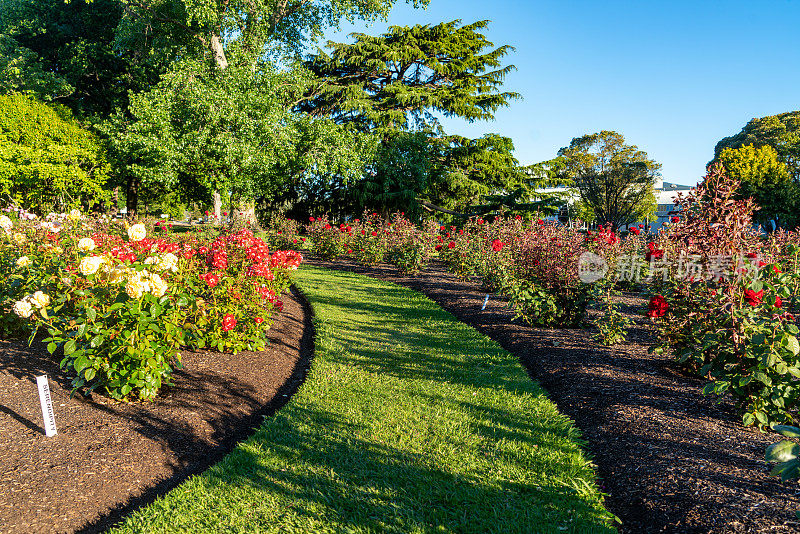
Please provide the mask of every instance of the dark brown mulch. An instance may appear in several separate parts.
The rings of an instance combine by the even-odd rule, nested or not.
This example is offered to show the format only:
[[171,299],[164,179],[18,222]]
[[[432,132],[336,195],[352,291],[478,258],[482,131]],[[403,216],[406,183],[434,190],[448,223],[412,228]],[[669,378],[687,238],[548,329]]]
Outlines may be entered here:
[[[20,343],[0,341],[0,438],[4,444],[0,450],[0,531],[11,533],[50,532],[101,532],[133,509],[153,500],[189,476],[203,471],[253,432],[263,419],[282,406],[303,380],[313,351],[313,330],[309,306],[295,290],[284,299],[285,306],[269,333],[271,344],[266,351],[233,355],[207,352],[187,352],[183,354],[184,369],[176,373],[174,386],[163,390],[163,395],[151,403],[120,404],[95,394],[92,399],[70,398],[70,388],[57,366],[41,347],[31,349]],[[48,439],[44,436],[35,375],[48,374],[59,435]]]
[[499,342],[505,349],[517,355],[530,373],[549,393],[562,412],[575,420],[598,467],[601,486],[608,495],[605,505],[622,520],[621,532],[633,533],[678,532],[684,533],[800,532],[800,522],[795,519],[795,511],[800,508],[800,494],[796,483],[782,484],[778,478],[770,476],[764,460],[764,449],[777,438],[741,427],[729,398],[720,403],[701,394],[702,381],[682,374],[669,357],[647,354],[656,332],[641,315],[645,300],[631,295],[624,299],[629,315],[638,317],[626,343],[609,349],[593,343],[591,330],[532,328],[510,321],[513,316],[503,299],[491,295],[485,310],[480,311],[487,293],[477,282],[461,280],[436,263],[417,276],[405,276],[392,266],[364,267],[346,260],[335,262],[312,262],[326,267],[357,272],[398,283],[423,293],[461,320]]

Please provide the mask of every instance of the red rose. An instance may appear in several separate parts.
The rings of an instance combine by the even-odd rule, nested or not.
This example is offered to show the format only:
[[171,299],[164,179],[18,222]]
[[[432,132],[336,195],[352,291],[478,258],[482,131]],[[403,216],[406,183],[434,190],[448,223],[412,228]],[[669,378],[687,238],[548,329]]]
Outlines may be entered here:
[[744,299],[752,306],[757,306],[761,304],[763,300],[763,296],[764,294],[763,290],[755,291],[748,289],[744,291]]
[[455,243],[454,241],[450,241],[448,244],[448,248],[451,249],[455,248]]
[[438,251],[440,251],[442,249],[442,245],[440,244],[439,244],[435,246],[435,250]]
[[228,214],[228,212],[223,212],[223,216],[227,216]]
[[675,223],[679,222],[680,218],[678,216],[674,216],[669,220],[673,223]]
[[371,234],[374,238],[375,237],[377,236],[377,232],[376,231],[372,231]]
[[640,229],[636,227],[634,227],[629,229],[629,231],[635,235],[640,235]]
[[780,296],[776,296],[774,306],[778,308],[781,308],[782,306],[782,298],[781,300]]
[[640,224],[637,226],[641,229],[643,229],[645,225],[644,224]]
[[259,324],[263,323],[264,319],[260,317],[256,317],[255,319],[255,323],[258,324]]
[[650,301],[648,306],[648,310],[647,317],[663,317],[665,314],[669,306],[665,298],[661,295],[655,295]]
[[313,217],[309,217],[309,221],[311,222],[315,222],[315,218]]
[[503,243],[498,239],[496,239],[492,241],[492,250],[496,252],[497,252],[501,251],[503,247]]
[[231,314],[225,314],[225,315],[222,321],[222,330],[227,332],[233,329],[237,323],[235,317]]
[[664,250],[656,248],[655,243],[651,242],[647,244],[649,252],[645,254],[646,261],[650,261],[653,259],[661,259],[664,254]]
[[538,225],[544,225],[544,221],[542,219],[538,219],[537,222]]
[[219,278],[216,274],[212,273],[208,273],[202,276],[202,277],[207,284],[209,288],[212,288],[219,284]]

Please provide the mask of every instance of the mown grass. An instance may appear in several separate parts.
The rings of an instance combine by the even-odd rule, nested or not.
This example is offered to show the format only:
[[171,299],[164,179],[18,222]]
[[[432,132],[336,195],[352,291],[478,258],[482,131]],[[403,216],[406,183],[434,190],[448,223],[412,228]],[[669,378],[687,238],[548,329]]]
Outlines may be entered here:
[[576,429],[525,373],[517,361],[494,342],[458,321],[420,294],[396,285],[352,274],[305,267],[298,273],[298,283],[312,304],[316,317],[316,352],[308,378],[288,404],[218,464],[126,519],[114,532],[398,532],[499,532],[613,532],[594,481],[595,473],[582,450]]

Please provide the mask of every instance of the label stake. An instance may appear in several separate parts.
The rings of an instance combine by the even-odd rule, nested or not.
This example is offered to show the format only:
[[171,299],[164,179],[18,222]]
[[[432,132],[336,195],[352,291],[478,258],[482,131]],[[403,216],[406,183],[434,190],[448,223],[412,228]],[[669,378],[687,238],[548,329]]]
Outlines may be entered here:
[[50,437],[55,436],[57,433],[54,414],[50,392],[48,380],[46,375],[36,377],[45,429],[45,436]]
[[491,295],[487,294],[484,301],[483,305],[481,309],[484,311],[487,305],[489,298],[489,296]]

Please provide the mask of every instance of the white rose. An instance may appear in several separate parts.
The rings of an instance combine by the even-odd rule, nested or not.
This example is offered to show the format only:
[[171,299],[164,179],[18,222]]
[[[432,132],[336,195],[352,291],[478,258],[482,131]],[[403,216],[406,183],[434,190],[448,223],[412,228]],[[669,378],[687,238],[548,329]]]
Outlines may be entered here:
[[38,308],[43,308],[50,304],[50,300],[49,296],[41,291],[36,291],[29,299],[32,304]]
[[128,235],[130,240],[135,241],[140,241],[146,237],[146,229],[142,223],[138,223],[131,226],[128,230]]
[[13,227],[13,223],[10,218],[4,215],[0,216],[0,228],[1,228],[7,231],[11,229]]
[[77,245],[79,250],[84,252],[93,250],[96,248],[96,244],[92,238],[87,237],[79,240]]
[[125,289],[127,294],[132,298],[137,299],[141,298],[145,291],[145,286],[140,280],[136,278],[132,278],[126,285]]
[[80,210],[74,209],[69,212],[69,213],[67,217],[69,219],[72,221],[76,221],[80,220],[81,216]]
[[23,318],[27,318],[31,316],[33,309],[31,303],[25,300],[21,300],[16,302],[13,306],[14,313]]
[[32,262],[27,256],[23,256],[17,259],[16,263],[17,267],[21,268],[25,268],[30,266],[31,264],[32,266]]
[[79,265],[79,270],[84,276],[88,276],[96,273],[104,262],[104,258],[100,256],[87,256],[82,259]]
[[178,257],[171,253],[166,253],[162,258],[158,266],[162,270],[169,270],[173,272],[177,272],[178,268],[177,269],[178,261]]
[[160,262],[158,258],[153,256],[149,256],[149,257],[145,259],[143,263],[147,265],[154,265]]
[[153,274],[150,278],[151,291],[153,295],[159,298],[165,294],[168,288],[167,283],[163,281],[159,275]]

